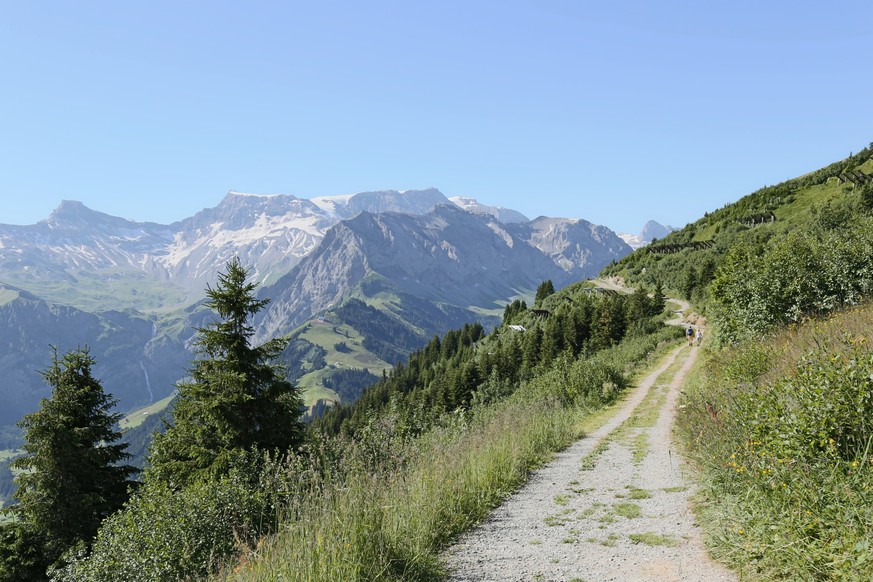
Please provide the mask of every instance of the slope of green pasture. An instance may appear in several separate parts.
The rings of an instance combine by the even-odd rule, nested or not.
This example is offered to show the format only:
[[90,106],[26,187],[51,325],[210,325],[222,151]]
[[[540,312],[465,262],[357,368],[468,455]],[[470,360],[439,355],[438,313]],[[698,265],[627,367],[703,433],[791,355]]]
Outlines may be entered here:
[[124,431],[139,426],[145,421],[148,416],[161,412],[167,407],[175,396],[175,391],[174,393],[150,405],[130,412],[119,421],[119,426]]
[[[381,360],[363,347],[364,337],[355,329],[347,325],[332,323],[327,317],[310,321],[293,334],[323,348],[327,352],[325,359],[327,367],[310,371],[298,379],[296,383],[303,391],[304,405],[311,406],[319,400],[338,401],[337,394],[323,385],[324,378],[330,375],[332,371],[338,368],[347,368],[366,369],[377,376],[391,368],[390,364]],[[335,346],[341,342],[348,346],[348,351],[338,351]]]

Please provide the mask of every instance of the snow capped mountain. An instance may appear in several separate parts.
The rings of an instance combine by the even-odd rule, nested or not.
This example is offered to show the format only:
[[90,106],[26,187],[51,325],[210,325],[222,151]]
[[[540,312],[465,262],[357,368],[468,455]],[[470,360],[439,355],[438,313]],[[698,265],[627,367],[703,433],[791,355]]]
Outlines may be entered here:
[[[493,308],[497,297],[510,298],[520,289],[533,289],[545,279],[552,279],[558,288],[583,277],[586,272],[594,273],[595,266],[589,262],[582,268],[552,260],[528,240],[541,230],[503,227],[490,216],[472,214],[452,205],[439,205],[426,215],[363,212],[331,229],[317,249],[303,260],[292,272],[261,293],[273,299],[259,327],[263,339],[287,332],[325,308],[338,303],[366,279],[378,278],[381,287],[440,304],[466,309],[472,307]],[[556,249],[553,254],[575,256],[578,236],[570,225],[568,239],[562,246],[546,235],[539,237]],[[630,250],[613,234],[618,251],[601,260],[597,270]],[[586,222],[583,231],[594,226]]]
[[317,245],[328,228],[336,223],[336,218],[311,201],[287,195],[262,196],[238,193],[231,190],[217,207],[201,211],[194,216],[176,224],[177,228],[172,242],[157,260],[174,279],[186,281],[189,286],[199,288],[212,281],[217,270],[234,256],[239,256],[243,263],[252,267],[252,278],[261,283],[273,280],[286,272]]
[[133,270],[152,273],[154,265],[153,256],[161,253],[173,237],[173,228],[152,223],[140,223],[111,216],[89,209],[79,202],[65,201],[45,220],[30,226],[0,225],[0,265],[4,282],[47,280],[74,281],[73,272],[83,270]]
[[679,230],[671,226],[665,226],[653,220],[649,220],[644,226],[640,234],[637,235],[625,233],[620,233],[617,235],[623,239],[631,248],[635,250],[647,245],[656,239],[661,239],[671,232]]
[[449,199],[452,203],[469,212],[476,214],[489,215],[495,218],[500,222],[505,224],[527,222],[530,220],[521,213],[514,210],[501,207],[485,205],[472,198],[457,196]]
[[330,228],[363,212],[378,214],[389,212],[420,216],[443,204],[493,219],[489,228],[512,245],[514,234],[501,225],[528,225],[524,239],[547,254],[567,272],[593,274],[586,264],[600,264],[588,255],[587,246],[609,246],[611,254],[627,251],[604,238],[607,229],[582,221],[540,218],[532,222],[516,211],[482,204],[471,198],[456,197],[450,200],[435,188],[421,190],[365,192],[353,195],[304,199],[289,195],[256,195],[230,191],[215,208],[204,209],[188,219],[168,225],[132,221],[103,214],[85,207],[81,202],[65,201],[45,220],[30,226],[0,225],[0,265],[5,283],[27,287],[41,297],[86,308],[91,291],[82,286],[81,274],[86,272],[95,285],[106,289],[109,283],[117,288],[106,293],[116,299],[108,305],[114,308],[143,308],[142,297],[127,291],[154,286],[154,282],[176,290],[171,300],[155,299],[154,307],[164,307],[179,301],[191,302],[203,297],[203,290],[230,258],[237,256],[252,269],[253,279],[262,285],[276,281],[316,249]]

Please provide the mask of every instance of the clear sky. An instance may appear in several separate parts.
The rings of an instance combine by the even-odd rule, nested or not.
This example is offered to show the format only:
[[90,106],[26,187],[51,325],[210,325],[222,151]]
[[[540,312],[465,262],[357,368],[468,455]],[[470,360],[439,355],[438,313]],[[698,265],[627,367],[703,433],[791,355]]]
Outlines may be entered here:
[[313,197],[373,190],[436,187],[448,196],[463,195],[528,214],[582,218],[622,231],[637,232],[648,218],[679,227],[756,189],[810,171],[865,147],[873,138],[873,76],[871,72],[873,1],[590,2],[582,0],[294,1],[116,1],[36,2],[0,0],[0,224],[31,224],[46,217],[64,199],[80,200],[95,210],[136,220],[171,223],[218,204],[228,190]]

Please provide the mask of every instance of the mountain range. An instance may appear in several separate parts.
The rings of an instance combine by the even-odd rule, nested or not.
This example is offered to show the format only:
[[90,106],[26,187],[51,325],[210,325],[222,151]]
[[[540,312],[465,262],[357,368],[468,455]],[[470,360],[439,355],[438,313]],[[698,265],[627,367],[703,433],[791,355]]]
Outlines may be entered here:
[[[472,198],[448,198],[433,188],[424,190],[366,192],[355,195],[304,199],[288,195],[257,195],[229,192],[219,205],[169,225],[132,221],[93,211],[79,202],[65,201],[45,220],[26,226],[0,225],[0,373],[7,379],[0,391],[0,425],[14,423],[49,393],[37,371],[48,367],[51,345],[63,350],[88,344],[97,362],[97,374],[126,410],[167,396],[193,357],[190,346],[196,328],[213,317],[201,305],[207,287],[231,257],[238,255],[260,287],[259,294],[272,302],[256,323],[258,340],[290,334],[294,341],[288,358],[305,353],[313,361],[289,366],[302,386],[320,389],[319,396],[335,397],[326,380],[341,367],[374,369],[391,365],[434,335],[468,321],[497,322],[505,302],[528,295],[546,278],[560,286],[595,274],[604,266],[628,254],[632,249],[608,228],[580,220],[540,217],[532,220],[513,210],[480,204]],[[350,356],[343,359],[333,346],[343,343]]]

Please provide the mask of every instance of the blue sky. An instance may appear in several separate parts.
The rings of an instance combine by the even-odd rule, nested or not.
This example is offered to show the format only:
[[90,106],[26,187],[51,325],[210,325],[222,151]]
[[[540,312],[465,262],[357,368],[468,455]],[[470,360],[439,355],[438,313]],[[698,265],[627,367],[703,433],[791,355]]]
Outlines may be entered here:
[[526,214],[584,218],[621,231],[637,231],[648,218],[679,226],[758,188],[810,171],[861,149],[873,140],[873,78],[870,74],[872,2],[586,2],[561,0],[305,2],[82,2],[0,2],[0,224],[31,224],[46,217],[64,199],[80,200],[93,209],[131,219],[169,223],[218,204],[228,190],[313,197],[373,190],[437,187],[447,195],[472,196],[485,203],[514,208]]

